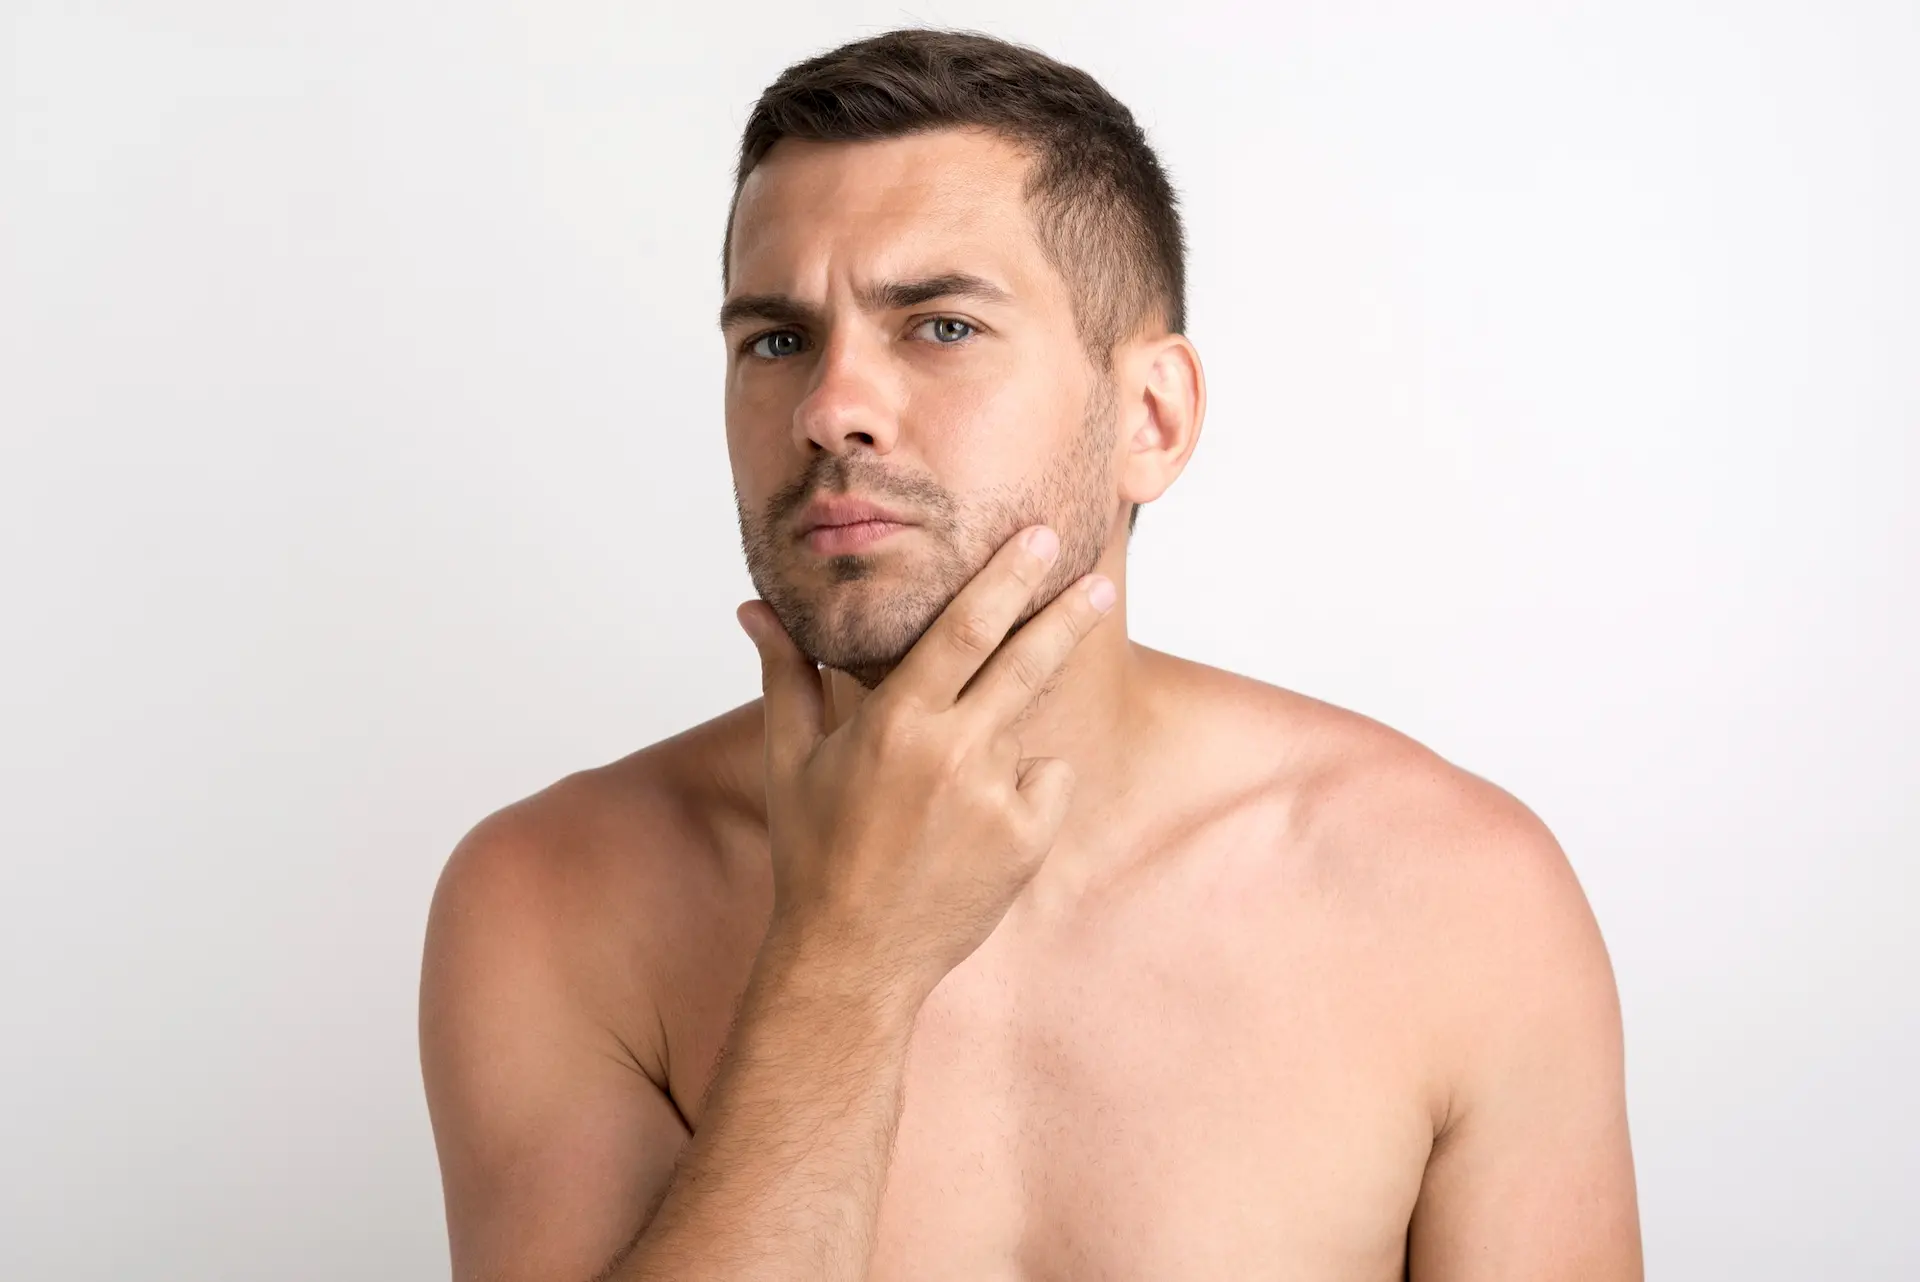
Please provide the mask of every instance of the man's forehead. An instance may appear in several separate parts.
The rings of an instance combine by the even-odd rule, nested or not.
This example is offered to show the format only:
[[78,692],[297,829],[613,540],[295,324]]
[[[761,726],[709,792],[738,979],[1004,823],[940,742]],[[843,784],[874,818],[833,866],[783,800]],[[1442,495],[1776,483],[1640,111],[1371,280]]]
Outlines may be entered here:
[[982,131],[947,130],[856,144],[786,140],[777,143],[742,185],[731,243],[733,291],[806,289],[836,268],[875,276],[910,277],[929,267],[967,270],[1022,293],[1041,257],[1023,190],[1029,159],[1015,145]]

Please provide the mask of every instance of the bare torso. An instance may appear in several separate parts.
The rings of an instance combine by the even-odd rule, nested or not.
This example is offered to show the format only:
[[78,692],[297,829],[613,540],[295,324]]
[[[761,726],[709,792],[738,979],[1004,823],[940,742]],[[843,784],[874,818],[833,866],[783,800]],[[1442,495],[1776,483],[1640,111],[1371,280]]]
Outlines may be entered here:
[[[920,1012],[909,1054],[904,1106],[879,1221],[873,1280],[1301,1278],[1383,1282],[1403,1276],[1408,1224],[1445,1106],[1446,1084],[1434,1052],[1419,915],[1406,907],[1410,879],[1390,855],[1354,857],[1343,780],[1367,755],[1406,762],[1390,770],[1448,771],[1438,759],[1371,722],[1248,679],[1155,654],[1169,699],[1183,721],[1146,787],[1115,812],[1098,877],[1048,902],[1024,895],[985,944],[943,981]],[[601,788],[634,771],[676,799],[673,822],[623,834],[617,822],[597,829],[596,843],[669,846],[649,867],[672,869],[680,915],[601,913],[600,956],[642,957],[659,1004],[613,1032],[693,1127],[773,902],[764,809],[755,787],[761,727],[757,700],[602,771]]]

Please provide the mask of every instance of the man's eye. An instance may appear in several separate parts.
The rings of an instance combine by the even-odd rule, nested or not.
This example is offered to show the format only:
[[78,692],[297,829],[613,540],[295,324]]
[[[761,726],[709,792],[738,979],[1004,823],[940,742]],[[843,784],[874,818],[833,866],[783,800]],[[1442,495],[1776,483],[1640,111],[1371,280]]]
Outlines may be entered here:
[[757,338],[748,346],[751,353],[768,359],[779,359],[797,354],[802,348],[801,335],[789,330],[767,332]]
[[936,342],[943,345],[951,345],[969,337],[976,329],[968,322],[957,318],[945,317],[936,317],[924,322],[922,326],[930,326]]

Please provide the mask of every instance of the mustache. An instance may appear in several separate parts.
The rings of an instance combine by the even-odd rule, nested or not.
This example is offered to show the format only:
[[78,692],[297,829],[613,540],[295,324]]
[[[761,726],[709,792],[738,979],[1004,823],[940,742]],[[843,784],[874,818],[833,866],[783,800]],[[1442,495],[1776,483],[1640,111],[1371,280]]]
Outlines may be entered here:
[[769,524],[787,524],[806,506],[819,497],[856,495],[879,506],[926,513],[936,522],[950,516],[957,506],[949,493],[921,478],[905,478],[882,469],[847,464],[845,457],[829,456],[815,463],[792,484],[779,492],[767,506]]

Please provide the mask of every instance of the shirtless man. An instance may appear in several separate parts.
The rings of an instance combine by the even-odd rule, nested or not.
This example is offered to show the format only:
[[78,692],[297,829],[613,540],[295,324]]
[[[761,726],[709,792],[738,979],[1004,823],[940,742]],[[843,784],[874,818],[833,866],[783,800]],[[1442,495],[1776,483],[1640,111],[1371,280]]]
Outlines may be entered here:
[[[755,600],[739,612],[761,655],[764,697],[487,817],[449,859],[431,910],[422,986],[422,1061],[445,1186],[454,1276],[476,1282],[1194,1280],[1337,1282],[1622,1282],[1642,1275],[1616,995],[1602,939],[1567,861],[1542,823],[1512,797],[1370,719],[1128,640],[1124,562],[1133,514],[1174,482],[1196,445],[1206,403],[1201,366],[1184,328],[1180,236],[1171,191],[1127,112],[1080,72],[986,38],[913,31],[866,40],[789,69],[749,120],[725,259],[726,428]],[[856,526],[868,503],[894,520]]]

